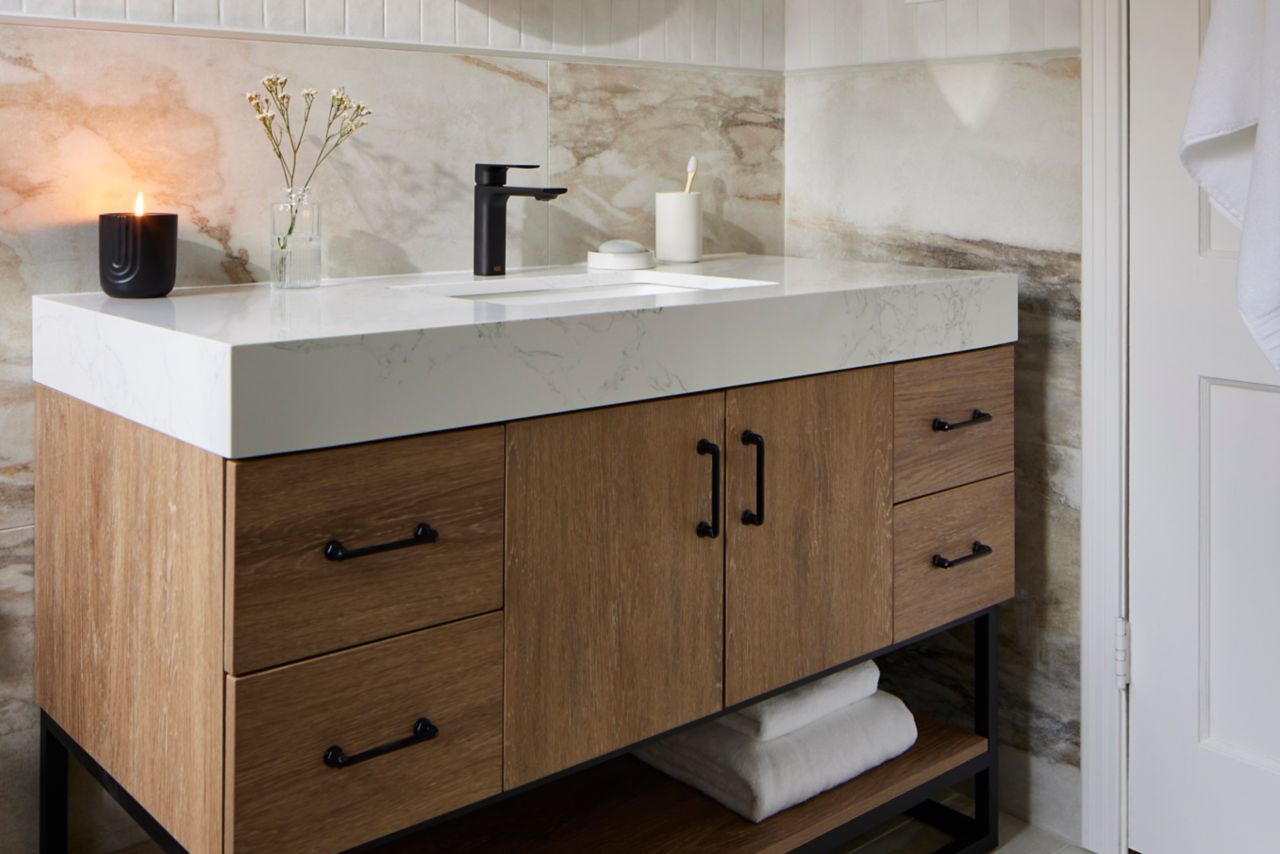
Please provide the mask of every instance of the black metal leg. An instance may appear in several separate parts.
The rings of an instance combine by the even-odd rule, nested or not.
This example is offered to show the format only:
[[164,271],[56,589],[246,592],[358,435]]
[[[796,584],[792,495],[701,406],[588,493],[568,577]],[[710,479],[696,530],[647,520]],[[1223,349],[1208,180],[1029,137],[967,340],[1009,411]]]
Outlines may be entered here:
[[984,837],[988,839],[993,849],[998,841],[998,629],[996,609],[992,608],[975,622],[975,732],[988,738],[989,767],[975,777],[975,818]]
[[51,728],[48,716],[41,710],[40,725],[40,784],[39,807],[39,854],[65,854],[68,850],[68,781],[69,759],[68,751]]

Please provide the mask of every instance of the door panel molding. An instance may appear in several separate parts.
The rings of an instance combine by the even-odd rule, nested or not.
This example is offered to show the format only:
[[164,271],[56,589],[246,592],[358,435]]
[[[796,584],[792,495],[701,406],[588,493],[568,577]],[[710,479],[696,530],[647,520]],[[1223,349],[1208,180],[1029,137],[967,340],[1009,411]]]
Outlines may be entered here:
[[[1255,700],[1270,700],[1271,709],[1280,701],[1280,692],[1269,698],[1239,695],[1242,682],[1264,688],[1272,682],[1255,678],[1257,674],[1220,674],[1221,693],[1233,693],[1231,717],[1224,723],[1221,713],[1215,728],[1214,677],[1216,668],[1227,665],[1248,649],[1231,649],[1239,645],[1268,647],[1267,639],[1258,635],[1274,622],[1271,611],[1280,598],[1280,583],[1271,592],[1266,589],[1273,574],[1266,557],[1229,561],[1215,550],[1215,525],[1237,525],[1232,517],[1249,511],[1252,504],[1221,506],[1224,496],[1253,493],[1247,483],[1229,482],[1231,471],[1215,472],[1216,453],[1228,453],[1233,446],[1253,446],[1259,437],[1248,438],[1249,429],[1258,430],[1260,422],[1280,422],[1280,413],[1256,412],[1241,418],[1243,401],[1222,399],[1222,392],[1241,392],[1269,397],[1260,406],[1280,407],[1280,386],[1216,377],[1200,377],[1199,429],[1198,646],[1199,706],[1198,725],[1200,746],[1274,774],[1280,774],[1280,744],[1270,720],[1236,721],[1241,709],[1248,718],[1259,705]],[[1224,627],[1223,652],[1214,657],[1214,601],[1215,579],[1220,593],[1231,594],[1231,582],[1246,599],[1230,607],[1234,620]],[[1248,477],[1274,480],[1251,462]],[[1247,573],[1252,569],[1255,577],[1240,581],[1227,577],[1234,570]],[[1246,533],[1238,530],[1218,541],[1239,542]],[[1216,435],[1215,426],[1231,431],[1231,438]],[[1262,431],[1270,436],[1277,431],[1263,426]],[[1249,614],[1255,608],[1264,612]]]

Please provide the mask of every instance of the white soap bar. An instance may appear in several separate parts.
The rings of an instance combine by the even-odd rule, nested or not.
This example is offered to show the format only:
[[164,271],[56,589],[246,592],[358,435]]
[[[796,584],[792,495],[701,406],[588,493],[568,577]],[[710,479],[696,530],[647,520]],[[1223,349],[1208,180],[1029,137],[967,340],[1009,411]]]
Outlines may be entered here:
[[622,239],[613,239],[605,242],[600,245],[597,251],[600,253],[615,254],[622,254],[641,253],[647,251],[643,245],[635,241]]

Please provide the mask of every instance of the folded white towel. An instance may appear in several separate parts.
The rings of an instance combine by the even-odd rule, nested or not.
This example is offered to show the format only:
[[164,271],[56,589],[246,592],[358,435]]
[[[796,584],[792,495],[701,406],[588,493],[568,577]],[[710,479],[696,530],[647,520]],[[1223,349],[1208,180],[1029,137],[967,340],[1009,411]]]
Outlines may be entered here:
[[1242,231],[1237,271],[1237,303],[1248,328],[1273,365],[1280,371],[1280,209],[1280,0],[1216,0],[1202,49],[1199,71],[1182,140],[1181,157],[1185,167],[1206,192],[1216,208]]
[[637,749],[634,754],[649,765],[699,790],[741,815],[757,822],[842,783],[905,752],[915,741],[918,733],[912,715],[898,698],[883,691],[833,712],[799,730],[769,741],[758,741],[714,721],[675,734]]
[[840,708],[867,698],[876,693],[880,672],[874,661],[869,660],[856,666],[839,672],[719,718],[724,725],[758,740],[770,740],[793,732]]

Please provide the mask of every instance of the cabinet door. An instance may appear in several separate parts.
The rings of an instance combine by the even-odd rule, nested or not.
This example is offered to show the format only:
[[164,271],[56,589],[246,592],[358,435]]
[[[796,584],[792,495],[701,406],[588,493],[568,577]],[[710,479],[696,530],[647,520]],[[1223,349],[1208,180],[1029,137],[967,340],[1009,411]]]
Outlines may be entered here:
[[[734,704],[889,644],[892,639],[892,367],[877,367],[733,389],[727,393],[726,618],[726,705]],[[743,441],[744,430],[762,437],[764,444],[764,517],[761,524],[750,524],[743,519],[743,510],[757,511],[758,447]]]
[[698,453],[701,438],[723,447],[724,394],[712,393],[525,421],[507,425],[507,545],[505,627],[505,787],[517,786],[716,711],[721,707],[723,663],[723,539],[698,535],[699,522],[712,522],[712,455]]

